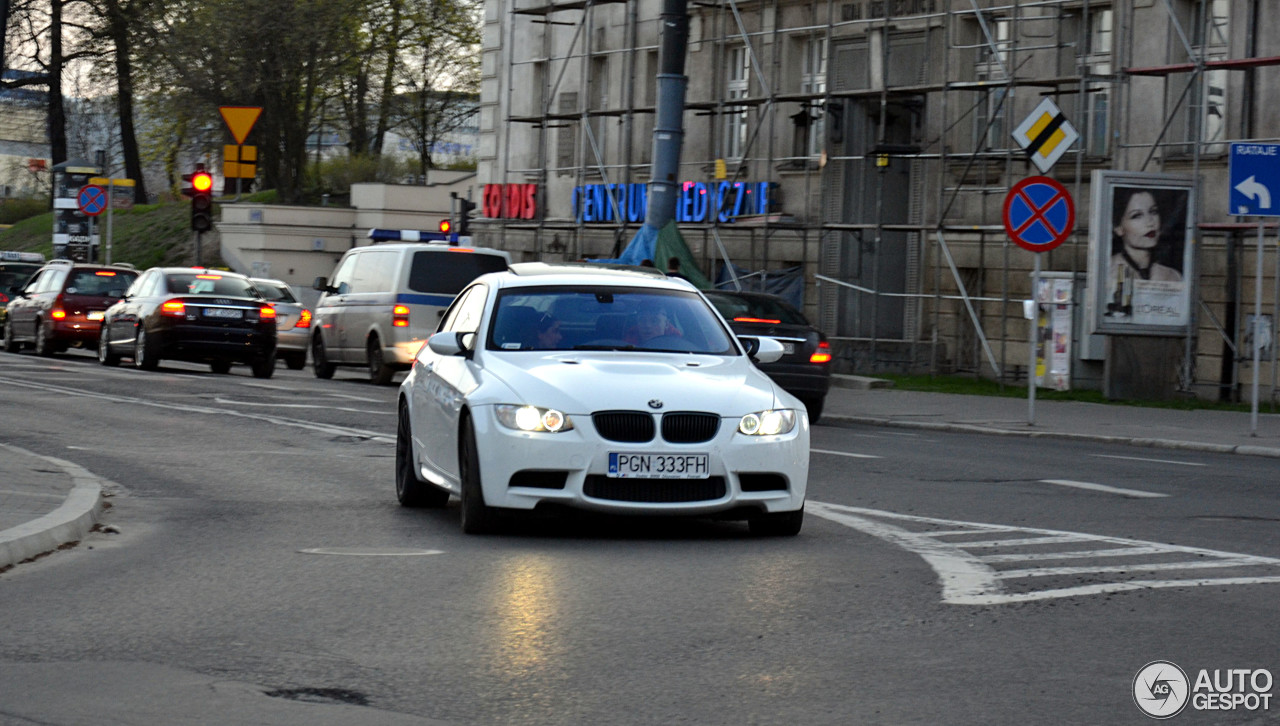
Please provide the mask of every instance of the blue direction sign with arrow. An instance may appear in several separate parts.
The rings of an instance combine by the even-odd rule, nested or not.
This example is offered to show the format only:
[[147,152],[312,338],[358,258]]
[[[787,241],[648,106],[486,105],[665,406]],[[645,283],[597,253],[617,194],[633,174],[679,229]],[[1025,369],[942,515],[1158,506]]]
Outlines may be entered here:
[[1280,144],[1263,144],[1234,142],[1230,146],[1229,169],[1230,189],[1229,214],[1242,216],[1280,216]]
[[1012,241],[1031,252],[1042,252],[1054,249],[1069,237],[1073,230],[1075,221],[1074,203],[1067,189],[1053,178],[1042,176],[1034,176],[1018,181],[1006,196],[1003,213],[1004,226]]

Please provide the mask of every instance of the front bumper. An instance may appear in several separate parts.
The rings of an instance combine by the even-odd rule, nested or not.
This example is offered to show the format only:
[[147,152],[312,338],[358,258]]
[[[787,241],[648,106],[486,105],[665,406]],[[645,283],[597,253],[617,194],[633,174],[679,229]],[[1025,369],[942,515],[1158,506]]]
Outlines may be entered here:
[[[658,437],[644,444],[615,442],[602,438],[594,427],[590,415],[571,416],[575,429],[558,433],[524,433],[498,424],[492,406],[473,410],[485,503],[496,507],[528,510],[545,503],[610,513],[665,515],[709,515],[736,510],[763,512],[796,511],[803,506],[807,484],[809,448],[809,423],[802,411],[791,433],[769,437],[750,437],[737,432],[738,418],[722,418],[718,433],[708,442],[689,444],[670,444]],[[692,480],[624,479],[607,477],[610,452],[681,454],[704,453],[708,454],[708,478]],[[674,498],[679,501],[653,501]]]

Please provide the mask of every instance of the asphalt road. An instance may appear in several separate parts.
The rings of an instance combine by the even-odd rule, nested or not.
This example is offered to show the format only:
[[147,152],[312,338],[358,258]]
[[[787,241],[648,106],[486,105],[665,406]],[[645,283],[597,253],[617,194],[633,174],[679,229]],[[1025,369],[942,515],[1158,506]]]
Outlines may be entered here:
[[[0,574],[0,723],[231,723],[666,724],[907,724],[1148,723],[1132,699],[1134,675],[1151,660],[1172,660],[1194,678],[1199,669],[1265,668],[1280,673],[1274,605],[1280,592],[1280,508],[1275,504],[1276,462],[1260,458],[870,427],[815,427],[807,525],[795,539],[752,539],[741,522],[521,518],[501,537],[461,535],[456,504],[443,511],[404,510],[394,503],[394,388],[372,387],[352,368],[327,381],[281,368],[272,380],[256,380],[242,367],[218,377],[197,366],[166,363],[155,373],[103,368],[77,350],[53,360],[0,354],[0,402],[6,443],[75,462],[108,482],[112,506],[103,519],[121,533],[94,533],[76,547]],[[1178,723],[1269,723],[1272,711],[1183,712]]]

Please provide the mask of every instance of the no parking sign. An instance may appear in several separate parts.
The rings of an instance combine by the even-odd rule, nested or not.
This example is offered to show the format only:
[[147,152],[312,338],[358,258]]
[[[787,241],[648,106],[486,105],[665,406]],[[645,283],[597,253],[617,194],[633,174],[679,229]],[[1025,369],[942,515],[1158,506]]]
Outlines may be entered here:
[[1016,244],[1032,252],[1042,252],[1054,249],[1069,237],[1074,228],[1075,212],[1073,200],[1065,187],[1053,178],[1042,176],[1033,176],[1018,182],[1007,194],[1003,210],[1003,221],[1007,233]]

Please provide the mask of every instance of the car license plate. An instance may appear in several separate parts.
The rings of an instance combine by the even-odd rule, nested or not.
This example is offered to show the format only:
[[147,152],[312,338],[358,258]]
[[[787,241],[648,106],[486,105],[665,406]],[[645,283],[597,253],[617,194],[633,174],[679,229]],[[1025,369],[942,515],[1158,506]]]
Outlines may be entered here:
[[100,321],[104,319],[104,311],[90,311],[87,315],[87,319],[91,321]]
[[610,452],[608,476],[614,478],[696,479],[706,478],[709,474],[708,453],[686,454],[627,453]]
[[783,341],[784,354],[789,355],[794,354],[795,350],[795,342],[787,342]]
[[238,309],[220,308],[204,308],[204,316],[209,317],[229,319],[242,319],[243,311]]

